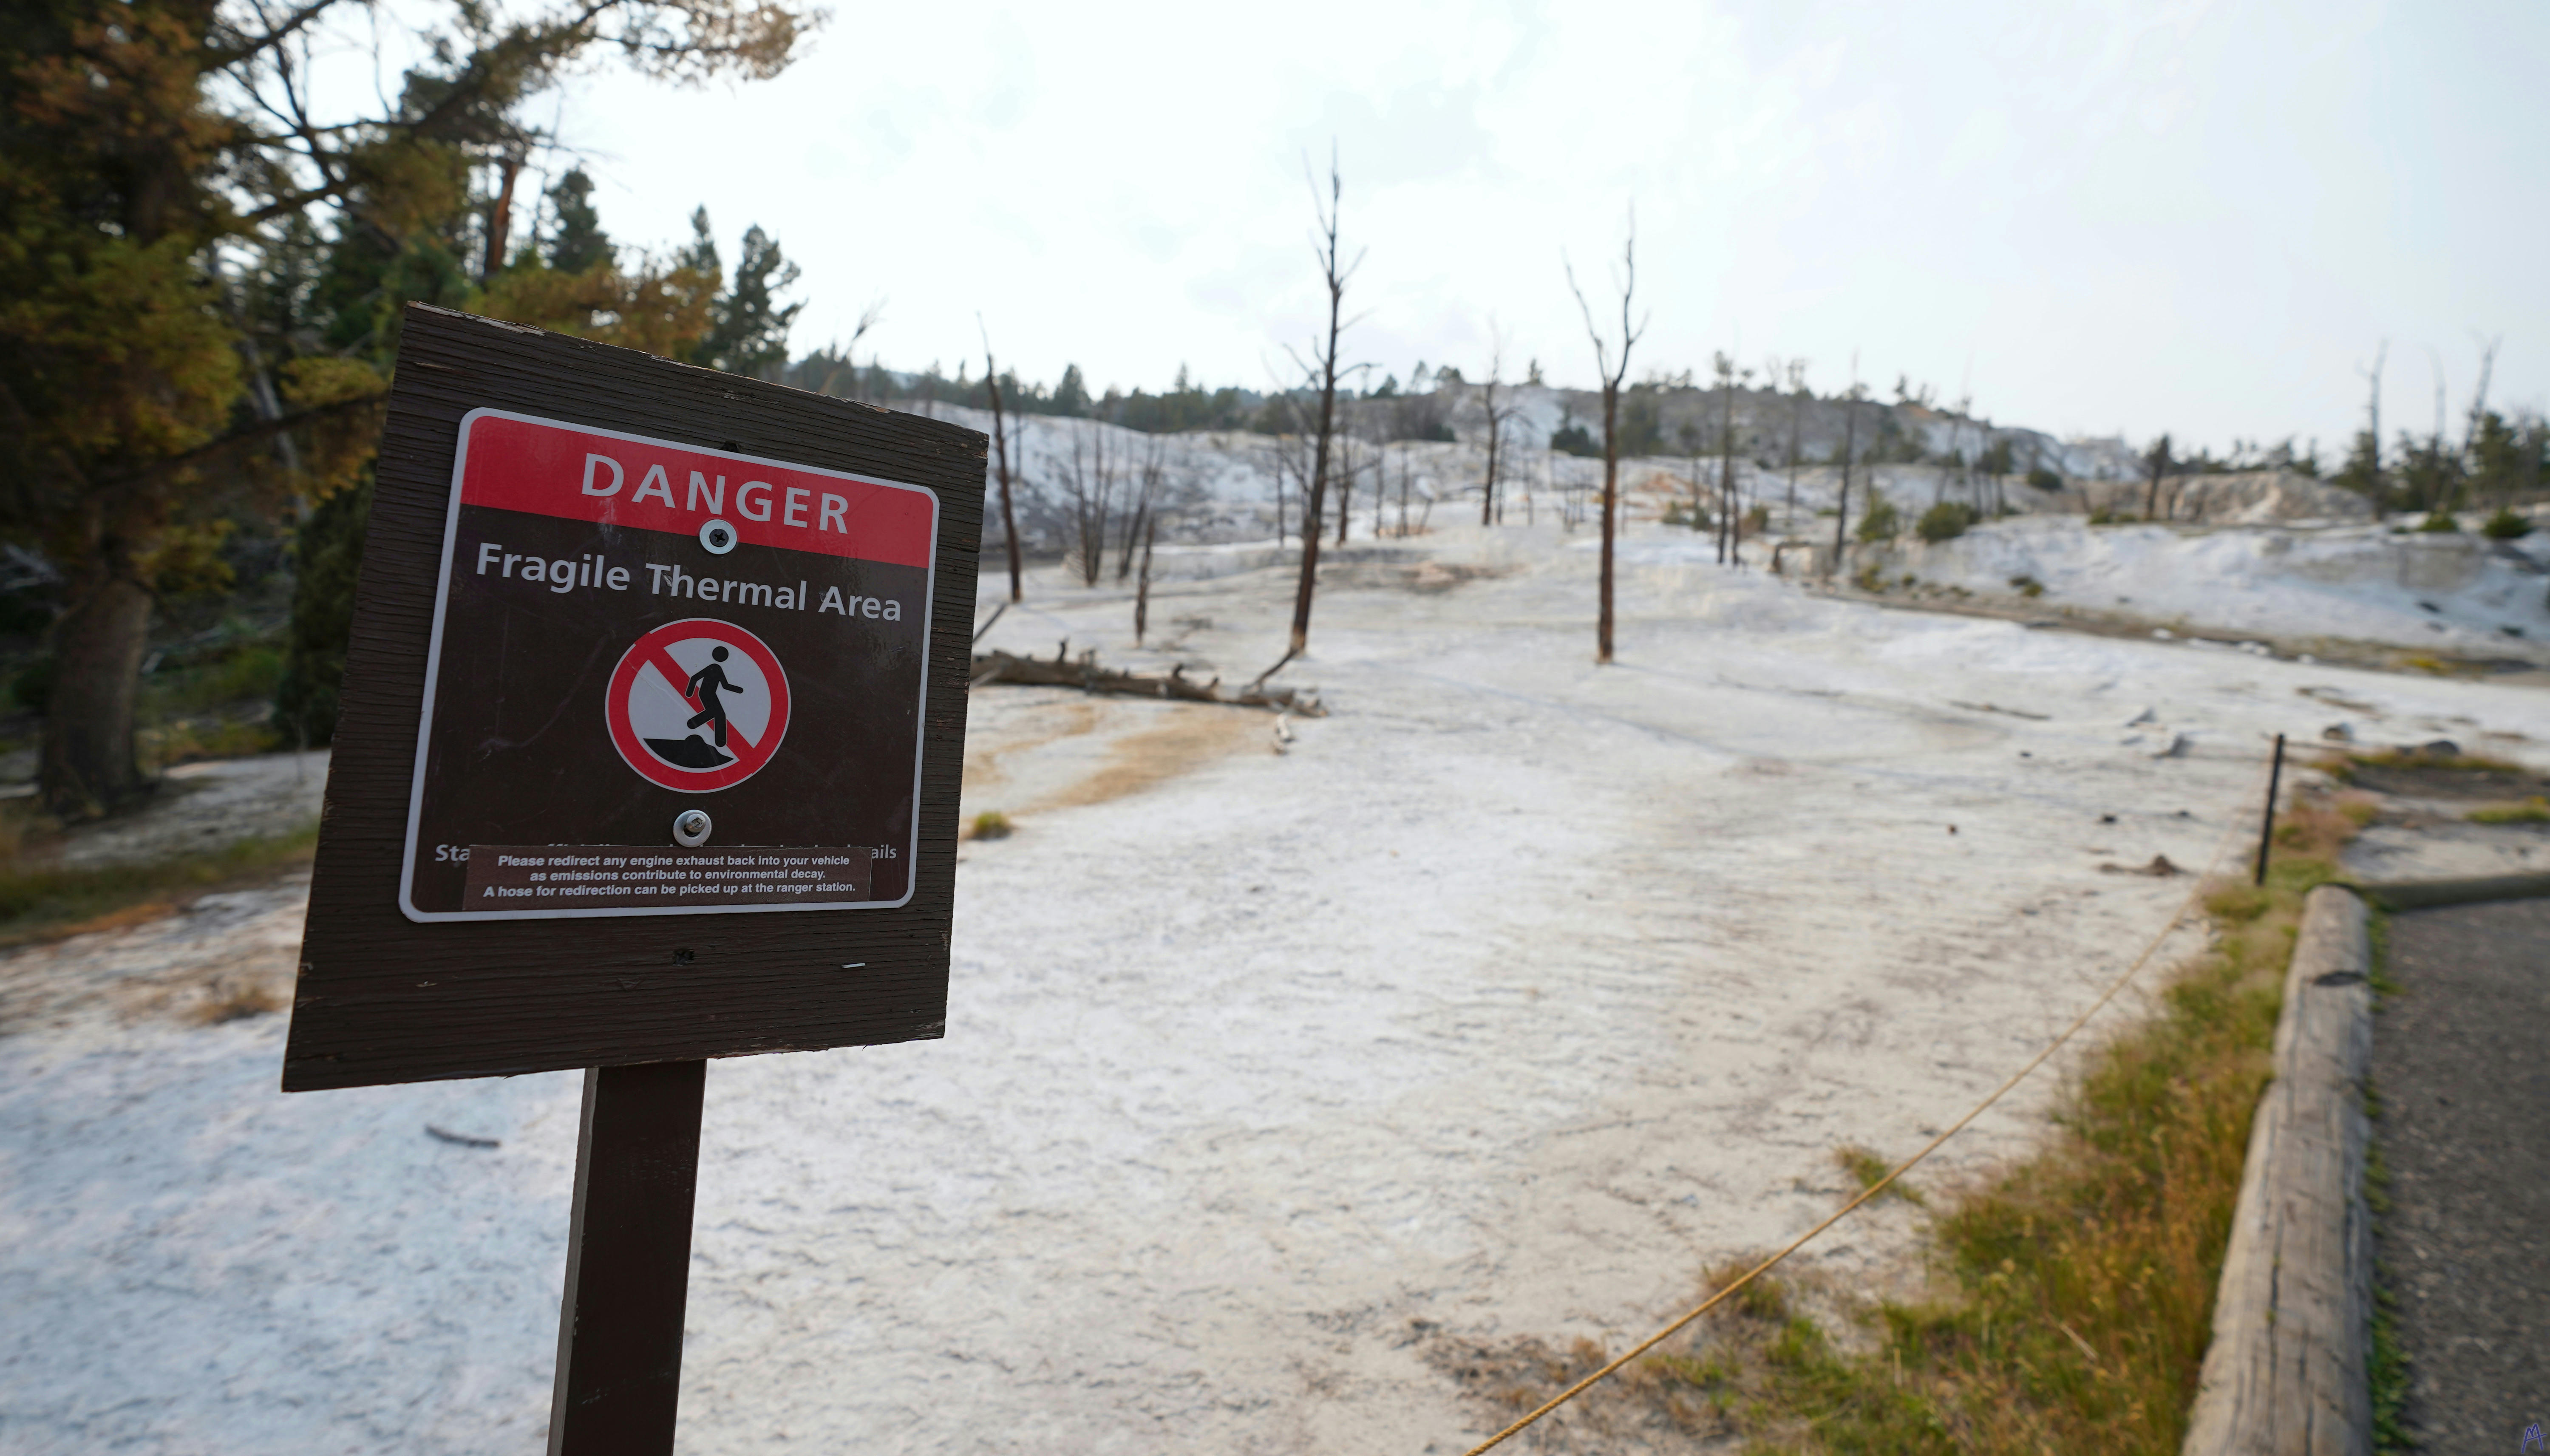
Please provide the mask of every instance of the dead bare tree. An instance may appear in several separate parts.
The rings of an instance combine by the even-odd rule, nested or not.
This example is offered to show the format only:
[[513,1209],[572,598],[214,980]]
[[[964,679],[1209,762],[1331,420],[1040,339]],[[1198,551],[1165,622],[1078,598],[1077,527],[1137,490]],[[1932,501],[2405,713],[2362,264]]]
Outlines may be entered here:
[[1515,415],[1516,409],[1509,401],[1501,407],[1500,398],[1504,339],[1501,327],[1491,318],[1491,360],[1482,396],[1488,431],[1486,472],[1482,495],[1482,527],[1493,525],[1498,506],[1502,439],[1507,422]]
[[1115,483],[1107,451],[1103,424],[1085,421],[1073,432],[1068,462],[1052,461],[1061,468],[1064,491],[1070,503],[1078,568],[1085,587],[1096,587],[1103,571],[1108,525]]
[[1355,477],[1361,467],[1355,459],[1354,437],[1350,430],[1340,435],[1340,468],[1338,472],[1337,526],[1336,544],[1341,547],[1346,544],[1351,521],[1351,499]]
[[1137,648],[1141,645],[1147,629],[1147,601],[1152,572],[1153,550],[1159,515],[1154,512],[1146,517],[1141,528],[1141,548],[1134,609],[1134,630]]
[[1014,604],[1023,600],[1022,577],[1022,547],[1017,530],[1013,504],[1013,480],[1005,422],[1005,415],[996,361],[988,340],[988,332],[978,313],[978,330],[982,332],[987,363],[986,381],[995,427],[995,458],[1000,494],[1001,517],[1005,535],[1010,584],[1010,599]]
[[2382,434],[2380,429],[2382,376],[2387,360],[2388,340],[2384,339],[2378,346],[2371,369],[2359,367],[2357,372],[2368,381],[2367,479],[2364,483],[2373,501],[2374,513],[2378,521],[2385,508],[2385,493],[2381,478]]
[[[1384,517],[1388,494],[1388,475],[1389,453],[1386,445],[1375,464],[1375,479],[1372,535],[1377,542],[1384,535],[1385,528]],[[1403,443],[1400,453],[1403,463],[1403,481],[1405,477],[1405,462],[1408,447]]]
[[1410,510],[1411,466],[1409,452],[1403,447],[1401,458],[1398,527],[1397,534],[1403,538],[1411,534]]
[[1280,549],[1287,537],[1286,474],[1289,452],[1285,444],[1285,437],[1280,435],[1275,437],[1271,452],[1273,468],[1277,544]]
[[1136,546],[1140,540],[1163,489],[1165,477],[1164,440],[1155,435],[1146,437],[1138,470],[1134,508],[1130,523],[1123,536],[1117,580],[1121,585],[1129,576]]
[[2146,453],[2144,461],[2147,471],[2147,500],[2144,518],[2147,522],[2159,519],[2159,494],[2164,477],[2173,467],[2171,437],[2165,432]]
[[1788,473],[1786,510],[1788,518],[1793,521],[1797,510],[1796,489],[1802,442],[1803,404],[1807,395],[1805,379],[1809,360],[1794,357],[1786,362],[1786,379],[1791,400],[1790,419],[1792,432],[1788,454]]
[[1687,479],[1691,493],[1691,514],[1690,527],[1695,533],[1715,527],[1706,503],[1702,459],[1705,449],[1706,434],[1697,420],[1686,420],[1680,427],[1679,435],[1687,459]]
[[1842,448],[1841,473],[1836,505],[1833,565],[1838,571],[1846,546],[1846,529],[1855,442],[1856,409],[1863,392],[1858,377],[1859,350],[1853,349],[1850,386],[1844,396],[1845,437]]
[[1341,179],[1333,151],[1326,200],[1321,200],[1314,182],[1315,226],[1314,249],[1329,304],[1324,343],[1318,345],[1304,372],[1319,379],[1321,402],[1313,466],[1304,503],[1300,575],[1288,648],[1283,658],[1258,678],[1259,683],[1306,650],[1314,598],[1331,443],[1335,426],[1336,389],[1340,371],[1338,344],[1345,323],[1341,311],[1343,294],[1350,276],[1363,259],[1360,253],[1352,263],[1341,260],[1338,243]]
[[1717,352],[1713,359],[1719,387],[1721,411],[1720,441],[1720,497],[1723,520],[1721,527],[1719,560],[1740,566],[1740,511],[1733,465],[1735,440],[1732,419],[1733,394],[1738,384],[1749,381],[1751,370],[1738,370],[1732,356]]
[[2502,341],[2502,336],[2493,339],[2479,338],[2474,334],[2481,353],[2477,382],[2468,413],[2468,423],[2462,454],[2465,460],[2476,463],[2476,449],[2486,410],[2486,401],[2492,382],[2494,360]]
[[2425,508],[2430,517],[2443,513],[2451,499],[2454,486],[2442,446],[2447,418],[2447,396],[2445,375],[2438,350],[2427,344],[2434,386],[2435,422],[2427,451]]
[[1632,322],[1634,286],[1634,214],[1626,226],[1622,251],[1622,268],[1616,280],[1620,301],[1621,327],[1617,360],[1610,341],[1595,322],[1590,305],[1574,277],[1571,263],[1562,258],[1571,292],[1575,295],[1596,353],[1603,397],[1605,463],[1602,506],[1598,622],[1598,663],[1608,664],[1614,659],[1615,616],[1615,545],[1618,514],[1618,397],[1632,349],[1647,321]]

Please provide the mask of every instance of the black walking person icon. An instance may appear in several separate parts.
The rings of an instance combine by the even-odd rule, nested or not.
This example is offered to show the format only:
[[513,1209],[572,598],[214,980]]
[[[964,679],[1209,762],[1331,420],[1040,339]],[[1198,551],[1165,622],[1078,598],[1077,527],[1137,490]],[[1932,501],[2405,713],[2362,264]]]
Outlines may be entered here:
[[722,750],[727,747],[729,728],[727,710],[717,696],[721,691],[740,693],[744,690],[728,679],[721,666],[729,658],[729,649],[722,645],[712,648],[712,662],[691,675],[684,688],[684,696],[702,704],[703,711],[687,720],[686,728],[695,728],[714,720],[716,746]]
[[764,641],[733,624],[707,619],[689,619],[659,626],[634,641],[614,671],[606,702],[606,724],[613,741],[631,767],[654,784],[685,793],[713,792],[743,781],[768,763],[785,735],[792,698],[784,669]]

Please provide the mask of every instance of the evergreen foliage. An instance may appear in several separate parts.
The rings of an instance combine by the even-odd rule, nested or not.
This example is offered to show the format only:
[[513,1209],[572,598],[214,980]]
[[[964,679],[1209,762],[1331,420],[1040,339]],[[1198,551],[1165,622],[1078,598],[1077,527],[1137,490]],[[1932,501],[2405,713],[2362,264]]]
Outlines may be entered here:
[[[569,170],[546,193],[555,223],[539,250],[547,266],[563,274],[577,275],[611,262],[616,256],[615,248],[600,225],[598,210],[590,199],[595,183],[580,166]],[[693,220],[705,239],[707,218],[703,207]],[[710,243],[709,266],[715,268],[714,243]]]
[[354,488],[343,491],[313,509],[295,533],[296,580],[287,639],[284,675],[276,688],[272,723],[288,739],[301,746],[316,747],[332,742],[339,716],[339,696],[349,637],[355,581],[358,575],[372,490],[368,475]]
[[[67,818],[99,813],[147,791],[134,744],[138,675],[158,591],[175,580],[200,585],[231,523],[336,495],[368,459],[403,302],[475,305],[492,241],[481,178],[492,167],[511,177],[541,137],[519,117],[526,102],[592,47],[610,47],[658,78],[767,77],[785,65],[809,19],[779,3],[738,0],[601,0],[569,9],[498,8],[460,0],[410,8],[420,58],[378,104],[322,127],[289,122],[340,97],[313,97],[294,48],[336,25],[352,0],[315,0],[278,11],[172,0],[50,0],[12,8],[0,36],[9,102],[0,112],[0,536],[43,550],[64,578],[39,778],[47,807]],[[583,186],[559,192],[567,261],[610,252]],[[646,291],[625,289],[584,316],[637,317],[656,339],[670,335]],[[540,269],[576,281],[610,269],[606,259],[559,272],[556,235]]]
[[1902,532],[1899,514],[1893,503],[1882,493],[1871,488],[1868,495],[1868,504],[1855,533],[1859,541],[1873,543],[1892,540]]
[[1978,519],[1975,509],[1966,502],[1943,500],[1928,508],[1915,524],[1915,534],[1925,542],[1935,543],[1955,538],[1963,534]]

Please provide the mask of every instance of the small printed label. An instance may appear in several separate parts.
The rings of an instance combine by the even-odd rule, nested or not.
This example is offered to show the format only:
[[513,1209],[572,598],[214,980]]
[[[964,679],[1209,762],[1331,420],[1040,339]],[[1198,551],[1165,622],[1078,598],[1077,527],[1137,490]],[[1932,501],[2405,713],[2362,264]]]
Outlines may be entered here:
[[610,910],[854,903],[868,899],[875,856],[870,847],[736,846],[689,848],[644,846],[468,845],[464,905],[470,910]]

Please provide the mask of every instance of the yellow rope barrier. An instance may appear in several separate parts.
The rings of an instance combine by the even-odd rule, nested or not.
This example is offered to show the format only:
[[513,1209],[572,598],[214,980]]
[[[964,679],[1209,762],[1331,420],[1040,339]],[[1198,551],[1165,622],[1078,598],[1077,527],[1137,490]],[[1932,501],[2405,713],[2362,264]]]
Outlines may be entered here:
[[2243,821],[2236,819],[2173,916],[2119,976],[2050,1042],[1985,1098],[1919,1149],[1823,1219],[1671,1323],[1471,1449],[1465,1456],[1479,1456],[1513,1437],[1681,1330],[1876,1197],[1982,1115],[2065,1045],[2133,980],[2194,909],[2229,847],[2242,834]]

